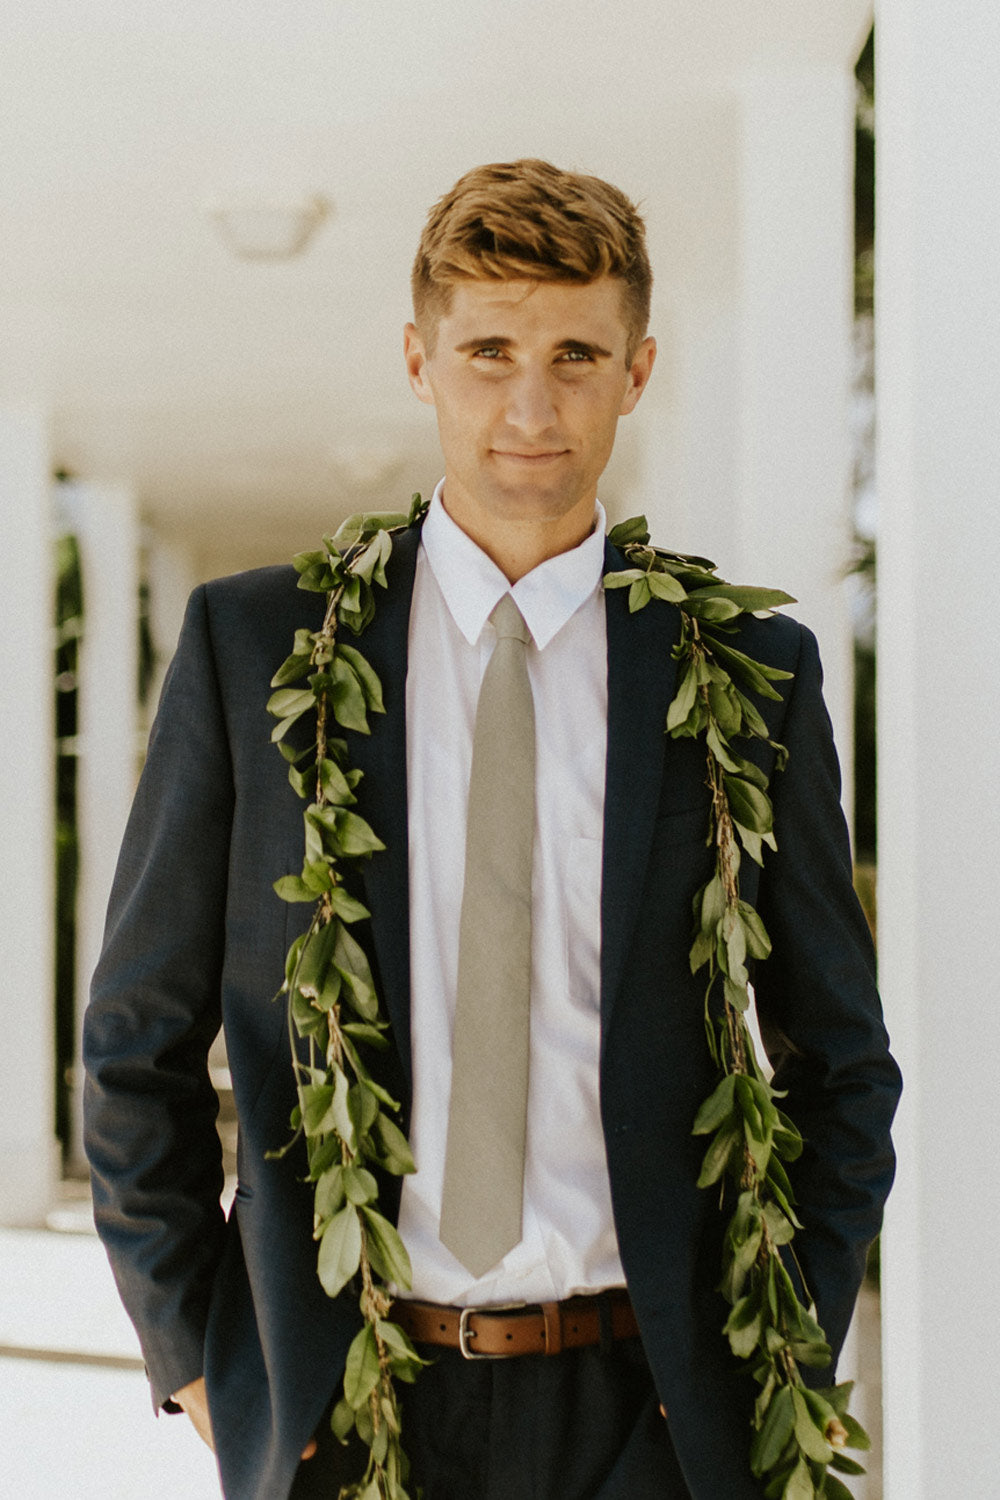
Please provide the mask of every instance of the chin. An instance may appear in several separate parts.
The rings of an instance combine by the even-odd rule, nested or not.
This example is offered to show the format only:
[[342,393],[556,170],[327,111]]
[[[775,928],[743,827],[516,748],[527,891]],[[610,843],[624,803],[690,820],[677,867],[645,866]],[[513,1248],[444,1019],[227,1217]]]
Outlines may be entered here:
[[586,492],[573,485],[532,482],[499,484],[494,481],[488,488],[491,508],[508,519],[552,521],[561,519],[583,501]]

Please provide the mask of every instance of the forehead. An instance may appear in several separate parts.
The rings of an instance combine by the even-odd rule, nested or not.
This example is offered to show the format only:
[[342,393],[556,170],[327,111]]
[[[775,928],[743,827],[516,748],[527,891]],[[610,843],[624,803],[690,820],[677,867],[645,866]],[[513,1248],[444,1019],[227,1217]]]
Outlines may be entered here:
[[449,307],[440,319],[439,332],[451,343],[467,338],[503,336],[516,340],[559,343],[568,339],[595,340],[624,345],[628,336],[623,311],[624,284],[620,278],[606,276],[588,283],[517,280],[464,280],[453,284]]

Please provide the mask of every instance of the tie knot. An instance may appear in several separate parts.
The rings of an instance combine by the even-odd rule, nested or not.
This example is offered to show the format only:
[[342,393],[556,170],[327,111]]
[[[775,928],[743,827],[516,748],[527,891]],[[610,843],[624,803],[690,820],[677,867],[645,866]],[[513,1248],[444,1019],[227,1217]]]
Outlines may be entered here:
[[490,617],[499,639],[515,638],[527,645],[532,639],[530,631],[512,595],[508,592],[499,601]]

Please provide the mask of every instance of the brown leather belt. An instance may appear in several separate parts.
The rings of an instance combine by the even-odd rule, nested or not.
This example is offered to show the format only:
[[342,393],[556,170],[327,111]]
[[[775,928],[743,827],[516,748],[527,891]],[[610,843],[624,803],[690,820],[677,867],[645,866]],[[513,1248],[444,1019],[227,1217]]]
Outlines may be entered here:
[[607,1292],[541,1304],[466,1308],[409,1300],[394,1301],[389,1315],[416,1342],[457,1349],[468,1359],[499,1358],[531,1354],[556,1355],[562,1350],[637,1336],[639,1330],[626,1289],[613,1289]]

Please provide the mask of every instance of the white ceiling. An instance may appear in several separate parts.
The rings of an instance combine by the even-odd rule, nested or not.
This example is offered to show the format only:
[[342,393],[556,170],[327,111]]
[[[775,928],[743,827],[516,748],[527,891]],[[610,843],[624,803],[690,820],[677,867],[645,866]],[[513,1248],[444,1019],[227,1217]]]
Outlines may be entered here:
[[[607,176],[645,203],[662,295],[685,258],[684,214],[711,213],[711,187],[698,180],[699,142],[745,72],[846,62],[865,31],[869,0],[629,0],[629,4],[380,0],[176,0],[168,7],[145,0],[28,0],[0,18],[0,404],[37,402],[51,413],[54,467],[134,486],[144,513],[163,533],[216,556],[221,532],[238,561],[277,555],[359,503],[396,506],[438,474],[432,415],[412,399],[401,370],[401,328],[408,315],[408,269],[427,207],[476,162],[536,154]],[[222,246],[204,209],[220,197],[290,198],[320,192],[335,209],[300,259],[278,264],[240,262]]]

